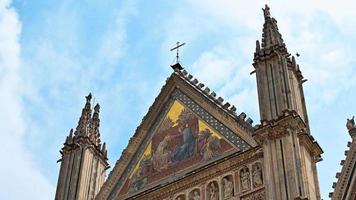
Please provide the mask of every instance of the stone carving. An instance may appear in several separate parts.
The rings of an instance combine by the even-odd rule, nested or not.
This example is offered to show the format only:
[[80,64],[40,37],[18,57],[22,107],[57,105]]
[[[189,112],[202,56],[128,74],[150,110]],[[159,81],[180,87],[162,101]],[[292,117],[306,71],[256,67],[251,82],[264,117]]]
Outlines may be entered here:
[[190,200],[201,200],[200,195],[200,194],[199,190],[196,190],[192,191],[190,196]]
[[241,197],[241,200],[263,200],[267,199],[265,197],[265,191],[263,190],[258,191],[253,193],[248,194],[248,195]]
[[354,119],[354,115],[352,118],[353,119],[347,119],[347,121],[346,126],[349,131],[352,129],[356,128]]
[[240,170],[240,180],[241,190],[244,191],[249,190],[250,188],[251,183],[250,180],[250,173],[248,168],[246,167],[245,167]]
[[262,8],[264,15],[264,17],[270,17],[270,9],[267,4],[266,6],[265,4],[265,8],[263,10]]
[[223,194],[223,198],[224,200],[228,200],[232,198],[233,196],[233,189],[234,187],[233,182],[228,179],[228,177],[224,177],[223,180],[223,189],[224,187],[223,192],[224,192]]
[[216,182],[211,182],[208,186],[208,193],[207,197],[209,197],[206,199],[211,200],[219,200],[219,190],[218,186]]
[[258,187],[262,185],[263,183],[263,181],[262,168],[260,163],[257,163],[253,165],[252,170],[253,185],[254,187]]
[[184,195],[180,195],[175,199],[178,200],[185,200],[186,199]]

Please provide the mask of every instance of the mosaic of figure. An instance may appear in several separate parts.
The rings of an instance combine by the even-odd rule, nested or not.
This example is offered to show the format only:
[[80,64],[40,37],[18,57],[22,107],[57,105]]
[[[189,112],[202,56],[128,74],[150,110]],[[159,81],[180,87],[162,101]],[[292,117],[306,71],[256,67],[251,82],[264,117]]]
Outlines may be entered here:
[[250,173],[248,168],[246,167],[245,167],[240,170],[240,180],[241,190],[244,191],[249,190],[250,188]]
[[185,169],[195,164],[201,164],[203,162],[208,161],[226,152],[234,150],[233,146],[223,139],[216,130],[212,129],[208,124],[200,119],[190,110],[184,107],[184,105],[178,101],[174,101],[170,109],[159,124],[158,129],[154,132],[150,142],[144,151],[142,156],[132,171],[126,184],[126,192],[134,192],[141,189],[146,185],[160,180],[169,175]]
[[253,165],[252,170],[253,185],[254,187],[258,187],[262,185],[263,183],[263,181],[262,168],[260,163],[257,163]]
[[183,137],[183,140],[181,144],[176,147],[174,152],[173,155],[173,162],[179,162],[188,158],[192,156],[195,152],[194,153],[196,141],[194,135],[195,134],[196,136],[196,133],[194,133],[192,127],[191,127],[187,124],[185,124],[178,128],[179,132],[181,132],[181,136]]
[[199,135],[198,142],[199,140],[199,146],[201,150],[200,153],[202,156],[204,160],[209,160],[214,157],[215,157],[221,147],[220,141],[216,136],[212,135],[212,134],[209,129],[204,129],[206,130],[201,131]]
[[223,183],[223,193],[224,191],[223,196],[224,200],[227,200],[232,198],[233,196],[233,189],[234,187],[233,182],[228,179],[228,177],[224,177],[222,181]]
[[211,200],[219,200],[219,189],[217,183],[213,182],[211,182],[208,186],[208,198],[206,199]]
[[199,190],[193,190],[190,195],[190,200],[201,200],[200,195],[200,194]]

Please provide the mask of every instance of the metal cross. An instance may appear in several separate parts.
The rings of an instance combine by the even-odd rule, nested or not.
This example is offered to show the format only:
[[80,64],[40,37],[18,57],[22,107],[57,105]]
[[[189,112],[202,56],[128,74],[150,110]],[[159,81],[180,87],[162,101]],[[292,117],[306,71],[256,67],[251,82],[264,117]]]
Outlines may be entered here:
[[177,42],[176,45],[177,46],[169,50],[172,51],[176,50],[176,62],[179,63],[179,48],[185,45],[185,43],[180,44],[180,42]]

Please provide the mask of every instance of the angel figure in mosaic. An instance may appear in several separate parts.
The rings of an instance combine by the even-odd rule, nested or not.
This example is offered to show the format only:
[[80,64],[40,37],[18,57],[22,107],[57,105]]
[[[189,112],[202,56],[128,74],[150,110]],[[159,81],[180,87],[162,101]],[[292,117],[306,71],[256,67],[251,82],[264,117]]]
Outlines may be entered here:
[[169,138],[167,137],[165,137],[159,144],[153,156],[153,164],[154,170],[159,171],[160,171],[167,168],[171,161],[171,153],[168,149],[168,142]]
[[210,135],[207,139],[205,146],[203,148],[202,154],[205,161],[209,160],[216,156],[220,150],[221,146],[220,145],[220,139],[213,135]]

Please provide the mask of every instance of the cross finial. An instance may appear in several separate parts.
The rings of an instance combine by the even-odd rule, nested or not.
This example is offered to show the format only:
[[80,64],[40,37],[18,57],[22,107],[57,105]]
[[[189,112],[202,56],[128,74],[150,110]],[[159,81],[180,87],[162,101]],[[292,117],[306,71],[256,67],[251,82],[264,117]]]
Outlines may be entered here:
[[176,63],[179,63],[179,48],[185,45],[185,43],[182,43],[182,44],[179,42],[177,42],[175,47],[170,50],[171,51],[177,50],[176,51]]
[[172,51],[176,50],[176,63],[173,65],[170,66],[176,71],[177,70],[181,70],[184,68],[180,65],[179,60],[179,48],[183,46],[184,45],[186,44],[184,43],[180,44],[180,42],[177,42],[176,45],[177,46],[169,50]]

